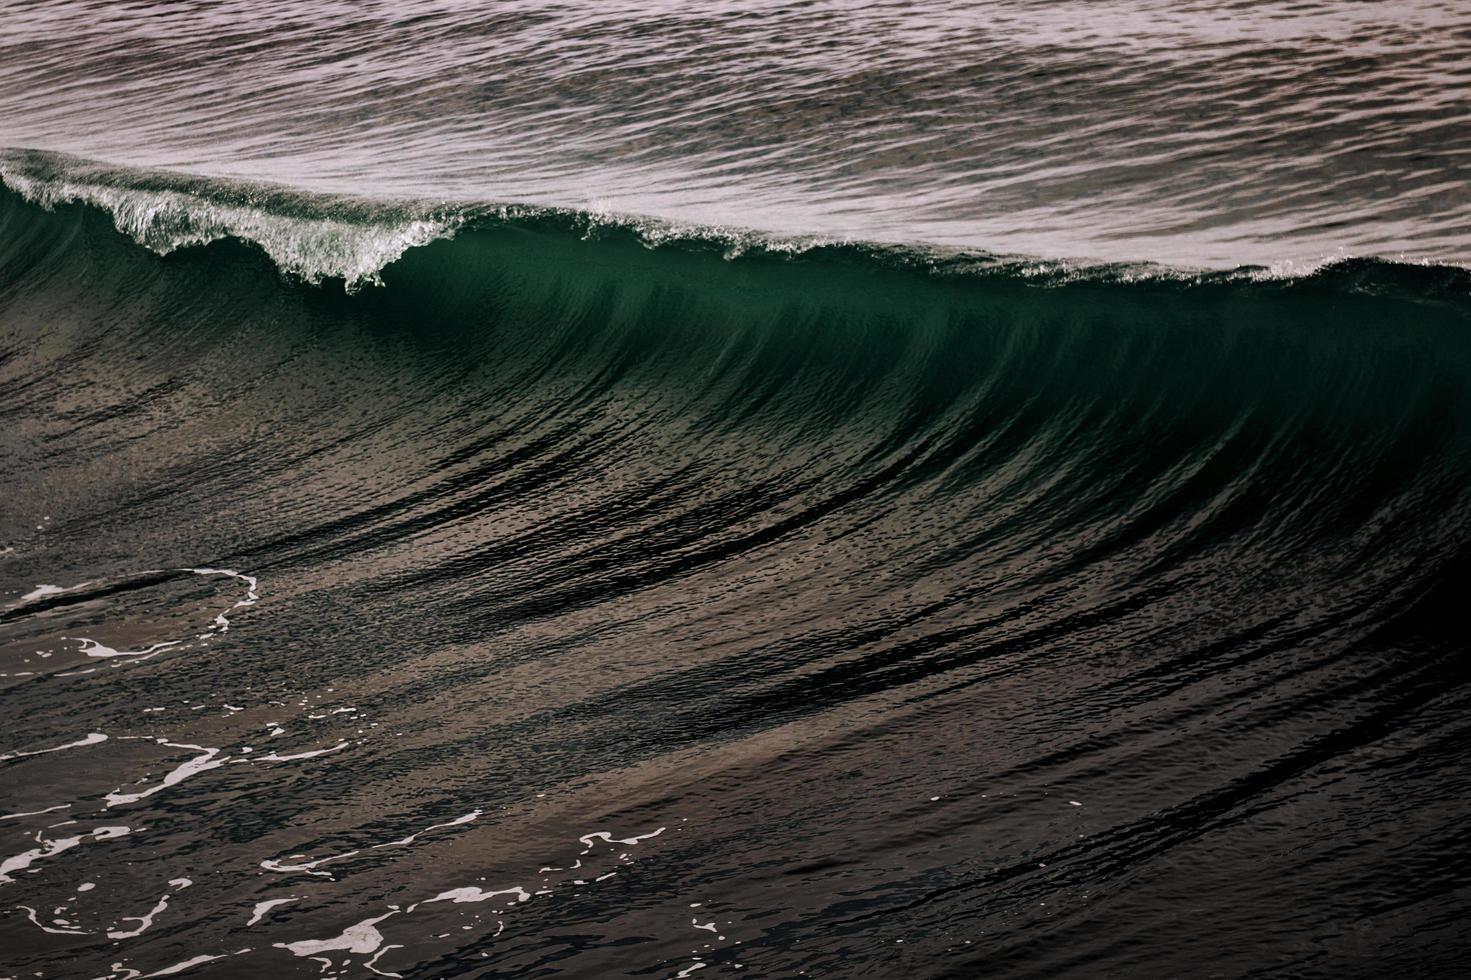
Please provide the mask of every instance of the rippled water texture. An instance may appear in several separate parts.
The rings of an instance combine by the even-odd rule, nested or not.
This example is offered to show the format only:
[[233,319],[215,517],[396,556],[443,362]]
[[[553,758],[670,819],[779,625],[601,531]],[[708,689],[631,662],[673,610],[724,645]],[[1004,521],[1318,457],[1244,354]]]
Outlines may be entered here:
[[1471,288],[1467,223],[1466,7],[1424,4],[589,7],[285,5],[0,5],[0,980],[92,978],[969,977],[1459,977],[1471,960],[1471,687],[1465,582],[1471,579]]
[[935,243],[1054,258],[1155,260],[1202,266],[1315,262],[1339,254],[1471,262],[1471,6],[1447,2],[1303,2],[703,3],[494,4],[304,3],[235,0],[216,4],[27,3],[6,5],[0,39],[0,144],[56,150],[118,163],[285,182],[318,190],[556,204],[790,233]]

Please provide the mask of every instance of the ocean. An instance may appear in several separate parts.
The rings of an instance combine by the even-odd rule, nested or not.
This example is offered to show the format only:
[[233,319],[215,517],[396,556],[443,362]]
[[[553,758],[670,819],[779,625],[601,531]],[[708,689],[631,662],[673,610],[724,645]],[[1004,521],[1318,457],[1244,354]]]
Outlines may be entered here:
[[1471,6],[1454,2],[998,2],[222,3],[45,1],[0,4],[0,978],[1036,977],[1452,977],[1471,969],[1471,684],[1465,583],[1471,580]]

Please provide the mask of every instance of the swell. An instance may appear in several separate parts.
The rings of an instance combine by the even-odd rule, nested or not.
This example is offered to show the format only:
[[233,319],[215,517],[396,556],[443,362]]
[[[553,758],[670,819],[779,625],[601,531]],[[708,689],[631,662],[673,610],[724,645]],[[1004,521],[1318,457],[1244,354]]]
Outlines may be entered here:
[[[664,241],[561,211],[482,216],[381,266],[382,289],[296,282],[262,241],[231,232],[157,256],[117,229],[116,214],[82,202],[40,204],[0,191],[0,565],[19,596],[46,582],[63,588],[0,615],[17,656],[57,648],[6,680],[15,746],[65,746],[86,731],[136,731],[139,705],[249,696],[267,705],[167,732],[187,744],[255,746],[284,703],[317,706],[324,694],[369,714],[382,728],[307,729],[283,756],[330,749],[295,781],[231,764],[138,802],[150,827],[198,827],[200,812],[229,822],[227,835],[158,847],[149,873],[166,882],[189,860],[236,871],[217,907],[257,908],[263,860],[337,854],[608,774],[614,788],[589,793],[587,826],[688,827],[618,899],[635,917],[592,927],[585,906],[528,904],[527,946],[486,945],[492,968],[512,974],[547,952],[541,936],[602,928],[616,937],[659,933],[637,915],[681,897],[667,956],[688,956],[687,905],[720,891],[745,908],[783,911],[724,957],[762,947],[784,957],[772,974],[822,965],[840,976],[876,949],[875,921],[920,944],[974,935],[977,952],[955,949],[957,976],[996,965],[1020,975],[1186,973],[1226,935],[1253,938],[1220,953],[1224,971],[1249,976],[1267,948],[1301,956],[1301,933],[1369,921],[1382,946],[1438,929],[1449,957],[1465,946],[1442,902],[1465,882],[1460,759],[1467,691],[1461,585],[1471,552],[1471,316],[1464,271],[1355,261],[1290,278],[1073,268],[840,245],[731,251],[717,236]],[[344,865],[327,902],[267,934],[195,934],[213,906],[188,923],[191,949],[273,956],[271,941],[338,935],[402,893],[438,894],[494,850],[538,869],[543,845],[444,835],[430,870],[389,860]],[[260,581],[262,597],[209,653],[154,644],[193,635],[227,601],[209,579],[145,569],[235,569]],[[384,923],[410,974],[465,966],[446,929],[413,926],[404,915]],[[106,627],[97,642],[153,658],[82,676],[84,653],[54,638]],[[377,232],[384,209],[305,197],[286,209]],[[1356,949],[1325,944],[1327,958],[1302,973],[1327,976]],[[1078,891],[1089,898],[1044,921],[1028,917]],[[81,952],[102,971],[120,954],[100,944]],[[1318,917],[1281,932],[1289,904]],[[605,975],[591,949],[580,973]],[[1270,902],[1240,882],[1271,882]]]
[[[88,335],[87,310],[99,311],[146,361],[202,334],[223,345],[235,333],[301,344],[325,321],[377,345],[389,336],[415,352],[403,368],[375,367],[385,395],[349,422],[332,422],[319,453],[376,443],[394,413],[412,415],[421,389],[469,399],[421,448],[405,491],[291,530],[245,535],[230,548],[231,561],[296,562],[350,557],[595,477],[615,488],[599,502],[396,575],[394,588],[431,591],[519,568],[520,586],[495,614],[519,622],[636,593],[815,535],[845,537],[913,519],[934,527],[919,543],[881,531],[883,561],[914,577],[979,563],[960,595],[908,609],[874,636],[946,615],[995,590],[1029,596],[1024,607],[1100,573],[1120,589],[1118,613],[1221,573],[1250,595],[1300,578],[1378,603],[1437,582],[1438,568],[1462,555],[1471,469],[1471,307],[1465,270],[1347,261],[1299,278],[1060,266],[839,244],[753,245],[732,260],[730,240],[689,234],[656,241],[645,226],[590,226],[587,215],[536,209],[442,219],[455,237],[373,252],[398,256],[373,273],[384,287],[352,295],[284,282],[272,243],[198,225],[163,258],[149,256],[108,225],[171,228],[176,212],[66,204],[61,192],[38,206],[7,190],[0,199],[0,280],[14,323],[66,323],[60,334]],[[265,201],[238,188],[213,206],[276,216],[306,242],[325,221],[375,237],[431,215],[311,198]],[[897,662],[890,651],[803,676],[799,685],[882,686],[995,621],[984,617],[923,637]],[[115,405],[82,414],[83,428],[157,420]],[[1050,610],[1037,629],[1085,629],[1099,612]],[[40,402],[13,397],[47,382],[13,371],[9,413],[36,411]],[[299,409],[332,418],[329,398],[298,378]],[[187,382],[174,375],[147,388],[148,399],[177,397]],[[306,464],[301,451],[284,451],[265,465],[281,473]],[[243,348],[239,372],[280,374]],[[5,357],[18,362],[36,347],[20,330]],[[150,508],[170,492],[167,485],[135,503]],[[356,265],[314,265],[312,279]],[[135,182],[130,193],[183,192]],[[831,638],[840,647],[854,641],[848,623]],[[499,419],[520,419],[514,438]]]

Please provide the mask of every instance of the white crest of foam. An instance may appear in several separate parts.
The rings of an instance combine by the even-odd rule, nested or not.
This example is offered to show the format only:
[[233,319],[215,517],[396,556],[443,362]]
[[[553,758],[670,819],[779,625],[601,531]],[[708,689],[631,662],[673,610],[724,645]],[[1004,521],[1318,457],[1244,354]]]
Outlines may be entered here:
[[[183,640],[170,640],[158,642],[142,648],[124,650],[111,647],[93,638],[73,636],[60,638],[80,643],[79,652],[90,658],[112,661],[108,666],[116,667],[149,660],[168,650],[189,645]],[[231,624],[227,614],[237,609],[256,605],[260,600],[258,578],[235,570],[207,567],[179,569],[190,574],[207,577],[225,577],[237,580],[245,585],[245,596],[237,600],[226,610],[216,615],[204,633],[196,636],[195,640],[205,640],[228,631]],[[41,584],[20,599],[13,608],[21,608],[34,600],[77,590],[93,583],[83,582],[70,586]],[[96,668],[58,673],[60,677],[78,676],[95,672]],[[4,168],[0,166],[0,176],[5,174]],[[27,673],[12,676],[31,676]],[[0,759],[9,758],[0,754]],[[143,574],[154,574],[151,570]]]
[[281,271],[314,284],[328,278],[342,278],[351,292],[367,284],[382,285],[379,272],[410,248],[454,235],[456,219],[410,219],[375,222],[348,222],[327,217],[287,216],[244,204],[219,202],[185,190],[127,188],[63,176],[45,180],[0,165],[3,182],[30,201],[48,209],[67,203],[84,203],[107,210],[119,231],[162,256],[182,247],[205,244],[231,236],[257,243]]
[[[417,914],[432,914],[431,906],[491,904],[493,913],[502,913],[554,892],[550,887],[533,891],[519,885],[500,887],[466,885],[445,890],[405,906],[390,905],[387,911],[347,927],[338,935],[324,939],[311,939],[274,945],[299,957],[314,959],[324,964],[324,972],[339,965],[345,969],[352,965],[351,961],[335,962],[324,954],[343,953],[364,957],[360,967],[376,974],[392,977],[400,976],[377,968],[378,960],[391,951],[405,947],[389,943],[379,925],[392,916],[403,914],[405,921]],[[617,838],[612,832],[598,831],[580,837],[579,841],[591,850],[599,841],[606,845],[634,845],[661,836],[668,828],[660,827],[650,832]],[[294,865],[278,861],[261,862],[261,867],[275,871],[301,871],[326,877],[330,876],[316,869],[319,865],[364,853],[361,849]],[[374,846],[385,847],[411,843],[420,835],[430,831],[461,826],[477,820],[485,811],[476,810],[450,821],[429,826],[405,838]],[[249,925],[255,924],[270,907],[290,899],[259,903]],[[719,933],[714,919],[705,927],[692,919],[696,927]],[[505,929],[505,920],[499,920],[494,936],[499,936]],[[611,873],[592,878],[592,882],[600,882],[612,877]],[[589,881],[578,879],[570,883],[575,886],[588,885]],[[284,860],[290,861],[306,857],[297,853]],[[628,854],[619,854],[619,860],[628,861]],[[446,934],[434,938],[448,938]]]
[[[156,917],[167,909],[169,894],[164,894],[150,911],[141,916],[124,917],[121,921],[138,923],[137,928],[126,930],[114,929],[107,931],[107,938],[117,940],[136,937],[153,926]],[[169,881],[170,888],[180,891],[191,886],[193,882],[187,878],[180,878]]]

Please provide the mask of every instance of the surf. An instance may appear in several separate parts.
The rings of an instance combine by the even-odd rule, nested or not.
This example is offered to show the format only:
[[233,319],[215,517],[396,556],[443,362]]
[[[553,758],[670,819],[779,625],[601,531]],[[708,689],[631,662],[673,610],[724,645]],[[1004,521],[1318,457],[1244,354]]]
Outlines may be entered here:
[[[742,962],[755,946],[781,958],[822,938],[873,944],[876,920],[918,939],[969,922],[990,955],[1025,957],[1030,931],[986,939],[1007,916],[1225,841],[1244,848],[1238,827],[1329,779],[1368,783],[1355,761],[1399,751],[1393,733],[1431,724],[1431,749],[1392,756],[1433,782],[1453,771],[1437,721],[1466,689],[1459,591],[1471,546],[1471,296],[1465,269],[1351,259],[1301,273],[1108,265],[672,225],[563,208],[324,197],[286,189],[34,160],[0,192],[0,415],[5,443],[0,565],[11,591],[0,623],[13,767],[84,756],[73,793],[36,778],[11,815],[39,834],[48,813],[96,823],[114,803],[147,817],[51,840],[79,853],[165,840],[143,859],[153,891],[112,885],[27,906],[82,909],[63,938],[80,942],[158,900],[164,882],[205,876],[175,807],[228,809],[227,829],[207,827],[210,866],[235,869],[206,907],[235,916],[193,945],[205,960],[336,949],[355,967],[445,972],[465,967],[444,896],[515,895],[469,949],[506,971],[546,936],[578,922],[576,896],[638,895],[619,929],[652,931],[659,963],[688,962],[687,930],[638,925],[678,878],[680,911],[729,886],[752,908],[768,902],[743,850],[722,856],[757,820],[770,862],[817,906],[761,931],[730,910],[701,962]],[[869,787],[815,840],[790,800],[852,778]],[[70,956],[155,970],[193,962],[148,931],[128,951],[80,945]],[[22,965],[50,962],[52,935],[13,915],[0,926]],[[349,854],[317,875],[322,902],[271,878]],[[600,838],[593,874],[567,842]],[[292,822],[325,800],[347,800],[302,828]],[[1258,921],[1224,892],[1217,915]],[[440,827],[411,848],[372,848]]]

